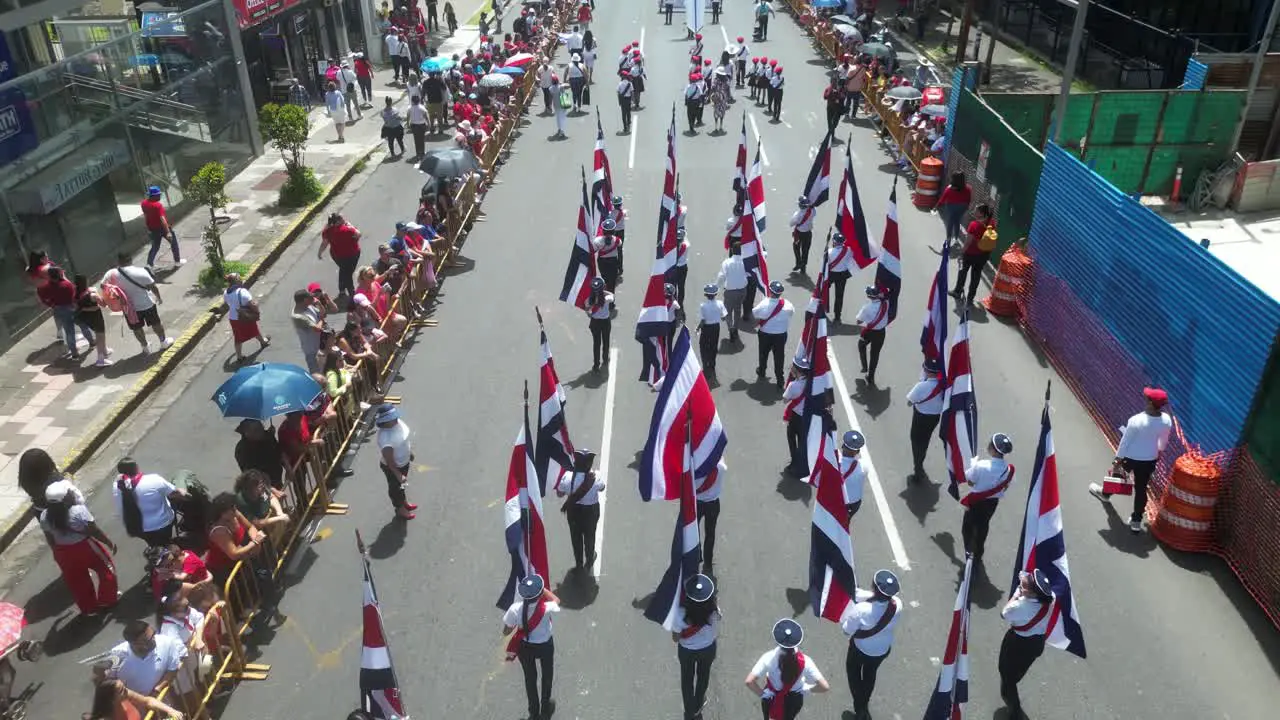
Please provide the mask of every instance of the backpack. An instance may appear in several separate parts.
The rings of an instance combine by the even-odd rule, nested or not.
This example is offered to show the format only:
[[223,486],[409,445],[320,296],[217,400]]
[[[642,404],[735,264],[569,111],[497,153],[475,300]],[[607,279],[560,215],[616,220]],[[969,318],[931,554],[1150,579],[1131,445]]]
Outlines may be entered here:
[[559,95],[559,104],[562,109],[568,109],[572,107],[572,94],[570,88],[562,88]]
[[124,313],[126,309],[127,297],[119,286],[112,283],[104,283],[101,287],[100,297],[104,306],[114,313]]
[[136,492],[132,478],[123,475],[119,475],[116,482],[120,494],[121,502],[122,518],[128,535],[136,538],[144,535],[141,510],[137,499]]
[[978,240],[977,245],[979,250],[983,252],[990,252],[994,250],[998,241],[998,234],[994,226],[989,226]]

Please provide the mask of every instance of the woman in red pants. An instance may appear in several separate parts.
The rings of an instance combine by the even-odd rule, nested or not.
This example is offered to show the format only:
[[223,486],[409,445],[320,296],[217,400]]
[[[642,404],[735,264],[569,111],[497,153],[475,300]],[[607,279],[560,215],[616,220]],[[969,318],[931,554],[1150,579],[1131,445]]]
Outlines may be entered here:
[[[40,523],[66,584],[82,614],[92,615],[111,609],[118,601],[117,580],[112,556],[118,548],[97,526],[93,517],[70,481],[60,480],[49,485],[46,490],[47,506],[40,516]],[[97,587],[95,592],[93,576],[97,577]]]

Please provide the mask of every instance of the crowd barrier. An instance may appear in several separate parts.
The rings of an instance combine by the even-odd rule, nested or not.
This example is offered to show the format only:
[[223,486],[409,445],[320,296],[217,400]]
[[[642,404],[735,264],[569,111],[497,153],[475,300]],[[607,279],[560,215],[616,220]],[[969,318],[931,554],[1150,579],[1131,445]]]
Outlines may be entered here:
[[[275,582],[307,527],[322,516],[347,513],[347,505],[333,502],[330,482],[356,440],[366,431],[369,409],[383,403],[398,403],[401,398],[386,394],[386,386],[404,352],[403,338],[414,329],[434,326],[433,320],[415,316],[414,309],[433,298],[437,285],[428,286],[425,268],[417,267],[402,290],[390,302],[381,326],[388,339],[372,346],[377,358],[362,359],[351,371],[351,383],[346,393],[331,401],[326,417],[315,431],[315,442],[295,461],[288,465],[280,503],[289,520],[278,544],[269,541],[260,557],[236,562],[221,589],[223,598],[211,609],[206,630],[192,637],[192,656],[197,658],[189,692],[167,687],[157,697],[182,712],[189,718],[209,718],[211,700],[230,690],[239,681],[267,679],[271,666],[247,662],[242,640],[267,594],[275,592]],[[531,101],[539,91],[536,79],[540,68],[554,57],[557,42],[555,33],[564,28],[570,4],[556,2],[556,21],[518,82],[513,84],[509,100],[478,157],[481,172],[468,175],[454,193],[444,198],[447,210],[437,228],[438,236],[431,242],[432,266],[437,278],[455,263],[462,241],[478,217],[485,190],[493,179]],[[145,720],[164,720],[152,711]],[[198,641],[208,637],[207,647],[196,647]]]

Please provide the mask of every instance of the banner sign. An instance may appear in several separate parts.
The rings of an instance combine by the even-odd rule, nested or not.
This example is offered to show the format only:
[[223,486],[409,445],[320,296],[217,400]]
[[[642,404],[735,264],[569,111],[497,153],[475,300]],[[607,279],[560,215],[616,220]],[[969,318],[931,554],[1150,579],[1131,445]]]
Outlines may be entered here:
[[255,26],[287,9],[300,4],[304,0],[232,0],[233,6],[240,29],[245,29]]
[[[0,91],[0,166],[7,165],[39,146],[39,141],[24,92],[17,87],[14,87]],[[0,33],[0,85],[12,80],[18,75],[5,36]]]

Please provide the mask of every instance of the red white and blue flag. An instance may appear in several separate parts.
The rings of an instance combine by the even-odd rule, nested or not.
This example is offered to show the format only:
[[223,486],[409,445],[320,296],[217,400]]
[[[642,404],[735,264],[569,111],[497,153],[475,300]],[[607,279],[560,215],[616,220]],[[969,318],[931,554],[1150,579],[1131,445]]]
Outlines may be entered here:
[[567,397],[564,387],[559,380],[540,312],[536,309],[540,330],[540,354],[538,428],[535,457],[541,497],[545,495],[548,479],[558,480],[563,472],[571,468],[574,449],[569,436],[565,412]]
[[593,220],[585,176],[585,169],[582,169],[581,203],[579,210],[573,248],[559,299],[585,310],[591,290],[591,281],[597,274],[596,254],[592,241],[596,225]]
[[749,277],[754,278],[760,290],[766,293],[770,281],[764,249],[760,234],[763,230],[763,222],[752,222],[751,218],[764,218],[763,201],[763,185],[759,175],[761,166],[759,145],[757,145],[756,157],[751,170],[752,181],[748,186],[747,198],[742,214],[741,231],[741,255],[744,267]]
[[767,216],[765,190],[763,181],[761,143],[757,142],[756,155],[747,175],[747,200],[749,204],[749,213],[744,211],[744,216],[754,219],[755,234],[758,236],[766,230]]
[[544,488],[540,487],[529,437],[528,409],[526,403],[524,420],[513,447],[509,465],[504,507],[504,531],[507,547],[511,557],[511,573],[496,606],[505,610],[514,602],[516,586],[530,571],[546,578],[549,572],[542,499]]
[[645,617],[660,624],[669,631],[676,632],[676,617],[685,580],[698,573],[701,562],[701,550],[694,475],[694,463],[692,455],[692,420],[687,412],[680,428],[685,436],[685,441],[679,448],[683,457],[683,468],[679,478],[679,511],[672,543],[670,564],[644,612]]
[[967,310],[963,315],[951,343],[947,365],[946,387],[940,425],[940,436],[944,446],[944,453],[949,479],[947,491],[953,498],[960,500],[959,485],[964,478],[967,462],[978,454],[978,410],[970,357],[970,329],[969,316]]
[[371,570],[370,562],[361,535],[356,531],[357,545],[364,564],[362,613],[363,625],[361,661],[359,675],[359,684],[362,710],[375,720],[408,720],[399,691],[398,680],[387,643],[385,630]]
[[[811,470],[810,483],[816,485],[816,481],[811,472],[819,466],[824,442],[828,434],[835,432],[835,423],[829,409],[833,396],[833,377],[828,350],[828,323],[825,304],[819,301],[816,313],[806,319],[805,334],[802,339],[810,371],[806,378],[801,410],[806,430],[806,455],[807,469]],[[784,415],[784,420],[790,419]]]
[[837,201],[837,228],[844,238],[843,251],[851,254],[854,264],[859,268],[865,268],[875,261],[881,250],[870,237],[853,170],[850,150],[846,144],[846,163]]
[[952,242],[948,239],[941,254],[939,266],[930,289],[926,311],[923,320],[921,339],[922,352],[926,359],[936,359],[941,363],[945,363],[944,355],[948,331],[947,310],[948,285],[947,272]]
[[811,208],[815,208],[826,202],[829,197],[830,181],[832,133],[828,133],[824,138],[815,156],[805,184],[802,196],[806,198]]
[[969,663],[968,658],[968,642],[970,607],[970,595],[973,561],[971,556],[966,561],[963,578],[955,603],[949,632],[936,687],[924,714],[923,720],[962,720],[964,707],[968,700]]
[[591,192],[594,215],[597,225],[607,218],[611,209],[611,201],[613,194],[613,186],[610,165],[606,150],[604,136],[598,108],[597,109],[597,136],[594,153],[592,184]]
[[821,434],[809,481],[816,488],[812,519],[809,577],[810,602],[815,615],[836,623],[840,622],[854,596],[855,584],[853,552],[843,488],[843,481],[836,452],[836,437],[833,423],[829,430]]
[[746,121],[746,113],[744,109],[739,143],[737,149],[735,160],[735,170],[732,182],[732,188],[735,194],[735,204],[744,204],[747,186],[748,156]]
[[822,253],[822,260],[821,267],[805,311],[805,324],[793,358],[798,359],[810,360],[809,351],[810,339],[816,337],[817,327],[817,315],[821,312],[824,318],[829,302],[830,279],[829,274],[829,253]]
[[[685,445],[691,441],[693,477],[697,482],[707,478],[715,469],[723,457],[728,440],[712,395],[693,347],[688,329],[683,327],[679,330],[672,355],[671,372],[666,375],[660,386],[639,468],[639,489],[642,500],[674,500],[680,497],[680,482],[685,466]],[[686,439],[686,425],[691,417],[690,441]]]
[[[671,120],[667,135],[667,148],[663,192],[660,202],[656,244],[659,248],[659,258],[666,258],[669,262],[668,267],[674,267],[675,255],[678,206],[676,198],[677,187],[676,128],[675,109],[673,104]],[[663,275],[667,268],[663,267]]]
[[1029,489],[1023,528],[1016,557],[1010,596],[1018,589],[1020,572],[1031,572],[1038,568],[1045,573],[1056,596],[1050,613],[1046,635],[1048,644],[1085,659],[1086,653],[1083,632],[1071,584],[1059,495],[1059,485],[1050,417],[1049,394],[1046,389],[1046,401],[1042,416],[1042,426]]
[[889,307],[888,314],[890,323],[896,319],[902,282],[901,271],[899,232],[897,217],[896,180],[890,195],[882,243],[878,257],[878,263],[875,278],[876,285],[887,290]]

